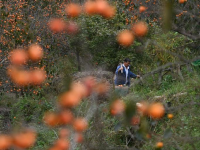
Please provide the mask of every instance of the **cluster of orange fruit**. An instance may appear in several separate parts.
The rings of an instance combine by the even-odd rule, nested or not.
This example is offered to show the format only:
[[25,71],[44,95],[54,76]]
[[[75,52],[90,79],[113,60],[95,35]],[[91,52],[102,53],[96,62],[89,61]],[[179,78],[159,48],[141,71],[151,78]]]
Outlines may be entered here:
[[[137,110],[138,114],[143,115],[141,116],[147,115],[154,119],[159,119],[163,117],[165,113],[165,109],[162,103],[157,102],[157,103],[148,104],[147,102],[140,102],[142,103],[137,103],[136,106],[137,106]],[[123,113],[126,108],[126,106],[124,102],[123,101],[123,100],[118,99],[116,100],[111,104],[110,111],[112,115],[118,115]],[[137,117],[134,116],[133,121],[134,122],[136,121],[134,120],[138,120]],[[134,123],[132,123],[134,124],[136,123]]]
[[120,32],[119,33],[117,36],[117,40],[119,44],[126,47],[127,46],[131,46],[129,45],[133,44],[135,37],[142,37],[146,35],[148,31],[148,27],[146,23],[141,21],[139,22],[138,22],[132,25],[131,30],[129,30],[127,29]]
[[[43,120],[48,126],[53,127],[60,126],[64,126],[68,125],[72,127],[76,134],[75,135],[75,141],[79,143],[83,141],[83,132],[88,128],[88,124],[85,118],[80,117],[76,118],[73,114],[71,109],[79,105],[82,99],[83,99],[89,96],[93,92],[97,93],[98,94],[104,94],[108,89],[108,87],[106,83],[97,82],[94,77],[87,77],[82,80],[83,81],[77,82],[73,82],[70,87],[69,91],[65,92],[58,97],[58,102],[61,108],[59,112],[49,112],[45,113]],[[60,136],[60,138],[56,141],[54,145],[51,149],[59,149],[57,150],[69,149],[70,146],[69,141],[67,138],[69,136],[67,129],[63,128],[60,134],[66,136]]]
[[65,31],[69,34],[76,34],[79,30],[78,24],[76,22],[72,21],[67,22],[67,24],[63,19],[57,18],[53,18],[55,19],[51,19],[48,24],[51,31],[55,32],[53,33],[58,33],[65,32]]
[[33,44],[29,46],[27,51],[23,49],[16,49],[11,52],[10,53],[9,59],[12,65],[9,66],[7,70],[7,74],[9,75],[13,82],[19,86],[26,86],[30,84],[33,85],[40,85],[45,80],[46,76],[46,74],[44,70],[42,69],[38,69],[30,70],[28,71],[22,68],[28,61],[29,59],[34,62],[36,62],[42,59],[43,55],[43,50],[41,46],[36,44]]
[[[65,11],[68,17],[72,18],[77,17],[83,12],[88,15],[100,15],[107,19],[113,18],[116,12],[116,11],[114,7],[109,5],[109,3],[105,0],[98,0],[94,1],[88,1],[82,6],[78,4],[74,3],[67,4],[65,8]],[[65,32],[65,31],[70,34],[75,34],[77,33],[79,29],[77,24],[73,21],[70,21],[66,23],[65,22],[63,19],[56,18],[49,20],[49,27],[52,31],[56,33],[61,32]]]
[[16,133],[12,135],[1,134],[0,137],[0,148],[1,150],[8,149],[14,146],[15,147],[21,149],[25,149],[30,147],[33,146],[36,140],[37,135],[35,131],[30,129],[26,129],[22,132]]

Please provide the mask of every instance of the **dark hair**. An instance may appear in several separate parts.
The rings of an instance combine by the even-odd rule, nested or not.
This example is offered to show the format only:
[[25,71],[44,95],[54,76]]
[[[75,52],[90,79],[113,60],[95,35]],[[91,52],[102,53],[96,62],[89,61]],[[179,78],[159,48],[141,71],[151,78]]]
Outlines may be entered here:
[[130,62],[132,61],[128,58],[126,58],[125,57],[124,62]]

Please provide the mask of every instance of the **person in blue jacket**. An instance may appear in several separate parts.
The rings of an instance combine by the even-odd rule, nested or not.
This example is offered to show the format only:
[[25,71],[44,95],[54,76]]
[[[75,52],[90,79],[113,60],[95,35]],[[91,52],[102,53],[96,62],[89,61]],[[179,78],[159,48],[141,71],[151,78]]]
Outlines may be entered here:
[[130,68],[129,68],[131,60],[128,58],[124,59],[124,60],[123,64],[120,64],[119,67],[118,65],[116,70],[115,73],[115,85],[123,85],[130,86],[130,78],[136,78],[138,77],[139,79],[140,75],[136,75],[130,71]]

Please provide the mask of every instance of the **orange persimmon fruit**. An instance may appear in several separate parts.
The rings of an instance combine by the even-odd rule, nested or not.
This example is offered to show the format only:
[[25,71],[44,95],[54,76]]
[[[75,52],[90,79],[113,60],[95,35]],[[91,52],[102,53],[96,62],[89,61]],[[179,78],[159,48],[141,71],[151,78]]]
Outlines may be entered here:
[[158,103],[153,103],[149,106],[148,111],[149,116],[153,118],[154,119],[159,119],[164,116],[165,110],[165,109],[162,103],[156,102]]
[[64,31],[64,30],[66,27],[66,26],[63,20],[58,18],[53,18],[55,19],[51,19],[48,24],[51,31],[52,31],[56,33]]
[[32,73],[30,74],[31,78],[31,82],[30,83],[34,85],[39,85],[43,83],[46,78],[46,72],[44,70],[38,69],[36,69],[30,72]]
[[88,125],[87,121],[83,118],[76,118],[73,123],[73,127],[76,132],[81,132],[85,131],[88,127]]
[[60,112],[59,115],[59,121],[60,119],[59,123],[64,125],[72,123],[74,117],[73,116],[72,112],[69,110],[64,110]]
[[13,50],[10,54],[10,58],[9,58],[11,62],[12,63],[16,65],[21,65],[26,63],[28,59],[28,56],[26,51],[22,49],[15,49],[17,50]]
[[36,141],[36,137],[37,135],[35,131],[28,129],[30,130],[23,131],[25,132],[18,133],[13,136],[13,142],[14,146],[24,149],[28,148],[34,145],[35,141]]
[[111,104],[110,111],[112,115],[117,115],[123,113],[125,109],[125,104],[122,100],[118,99],[119,100],[116,100]]
[[2,134],[0,136],[0,148],[1,150],[6,149],[7,149],[11,146],[12,142],[12,138],[8,135]]
[[135,23],[132,27],[132,30],[135,36],[142,37],[146,35],[148,31],[148,27],[146,23],[144,22],[139,22]]
[[71,3],[67,5],[66,4],[65,10],[66,14],[71,17],[78,17],[81,13],[81,6],[79,4]]
[[51,127],[54,127],[59,124],[59,119],[57,114],[53,112],[46,112],[44,115],[43,119],[44,123]]
[[43,50],[41,46],[37,44],[32,44],[34,45],[29,46],[28,51],[29,58],[33,61],[37,61],[42,59],[43,55]]
[[131,31],[127,30],[124,30],[120,32],[117,36],[117,40],[120,45],[125,46],[131,46],[129,45],[133,44],[134,38],[134,36]]
[[146,11],[147,8],[144,6],[140,6],[139,9],[140,14],[141,13],[145,11]]

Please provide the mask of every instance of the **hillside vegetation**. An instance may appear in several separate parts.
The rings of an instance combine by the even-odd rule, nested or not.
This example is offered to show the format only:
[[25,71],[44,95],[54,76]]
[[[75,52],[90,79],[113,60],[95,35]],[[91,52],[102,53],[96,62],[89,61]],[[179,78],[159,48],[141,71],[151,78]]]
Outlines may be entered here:
[[[14,0],[12,1],[0,1],[0,113],[0,149],[61,150],[149,150],[157,149],[170,150],[198,150],[200,146],[200,121],[198,113],[200,106],[200,33],[199,2],[195,0],[186,1],[182,0],[151,1],[115,0],[106,1],[102,0],[89,1],[81,0],[73,2],[61,0],[56,1],[46,0],[42,1]],[[126,57],[131,60],[130,70],[142,77],[136,79],[132,79],[130,87],[123,88],[119,86],[116,88],[113,81],[116,68]],[[102,4],[94,12],[86,10],[86,5],[90,2]],[[159,108],[155,109],[157,117],[149,114],[150,108],[156,102],[163,111],[157,115]],[[30,49],[36,44],[35,52],[39,49],[40,55],[35,58],[30,53]],[[14,57],[16,49],[25,53],[25,57]],[[148,107],[148,111],[143,113],[140,109],[141,104]],[[109,12],[100,11],[105,4]],[[119,35],[126,34],[125,39]],[[34,75],[38,70],[40,75]]]

